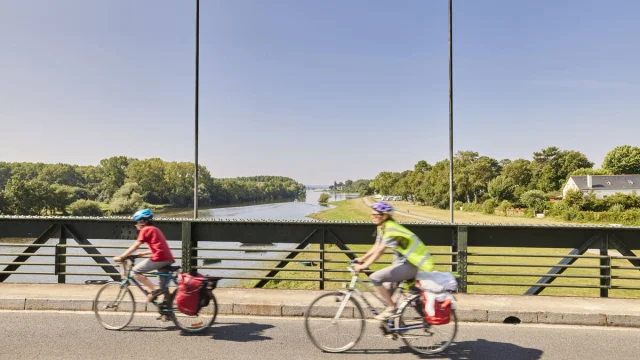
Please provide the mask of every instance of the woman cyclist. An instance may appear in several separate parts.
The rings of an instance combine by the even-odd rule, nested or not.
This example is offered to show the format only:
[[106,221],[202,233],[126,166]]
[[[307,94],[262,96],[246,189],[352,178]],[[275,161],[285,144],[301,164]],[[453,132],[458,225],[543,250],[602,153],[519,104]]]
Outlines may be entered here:
[[369,267],[378,260],[387,247],[394,251],[394,260],[391,266],[377,271],[370,275],[370,281],[387,305],[386,310],[374,318],[384,321],[396,316],[397,309],[391,297],[394,287],[401,281],[414,279],[418,271],[430,272],[433,267],[433,258],[424,243],[413,233],[392,219],[393,207],[385,202],[377,202],[371,206],[373,223],[377,226],[377,233],[376,242],[366,254],[355,260],[360,264],[353,267],[355,271],[359,272]]

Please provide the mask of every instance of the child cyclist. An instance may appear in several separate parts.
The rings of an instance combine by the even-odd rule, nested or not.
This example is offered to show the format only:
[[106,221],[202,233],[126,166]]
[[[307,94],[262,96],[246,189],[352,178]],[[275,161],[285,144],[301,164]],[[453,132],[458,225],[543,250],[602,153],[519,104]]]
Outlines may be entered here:
[[397,282],[414,279],[418,271],[431,272],[433,267],[433,258],[424,243],[413,233],[392,219],[393,207],[385,202],[377,202],[371,206],[373,223],[377,226],[377,235],[376,242],[366,254],[355,260],[360,264],[353,267],[355,271],[359,272],[367,268],[377,261],[387,248],[394,250],[394,260],[391,266],[378,270],[370,275],[370,281],[387,305],[386,310],[374,318],[384,321],[396,316],[397,309],[391,297],[394,288]]
[[156,287],[143,273],[147,273],[152,271],[161,269],[170,265],[175,261],[166,239],[161,230],[154,226],[152,219],[154,214],[148,209],[143,209],[134,213],[133,219],[139,232],[138,236],[134,244],[125,251],[121,256],[117,256],[112,259],[116,262],[120,262],[122,259],[132,255],[142,244],[146,244],[150,251],[142,252],[135,255],[139,257],[151,255],[151,259],[147,259],[133,267],[134,278],[147,287],[150,291],[146,301],[152,302],[156,297],[162,294],[166,280],[165,277],[160,277],[160,288]]

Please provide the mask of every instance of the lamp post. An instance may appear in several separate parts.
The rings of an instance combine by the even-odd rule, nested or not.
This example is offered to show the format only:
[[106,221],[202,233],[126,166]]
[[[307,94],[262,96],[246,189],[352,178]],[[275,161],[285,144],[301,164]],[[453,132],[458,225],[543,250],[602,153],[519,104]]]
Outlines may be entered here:
[[452,51],[452,0],[449,0],[448,11],[449,47],[449,162],[449,178],[450,182],[449,186],[450,200],[449,198],[450,206],[450,222],[454,224],[454,175],[453,152],[453,74]]
[[194,190],[194,219],[198,217],[198,177],[199,173],[198,164],[198,142],[199,120],[199,0],[196,0],[196,39],[195,62],[195,153]]

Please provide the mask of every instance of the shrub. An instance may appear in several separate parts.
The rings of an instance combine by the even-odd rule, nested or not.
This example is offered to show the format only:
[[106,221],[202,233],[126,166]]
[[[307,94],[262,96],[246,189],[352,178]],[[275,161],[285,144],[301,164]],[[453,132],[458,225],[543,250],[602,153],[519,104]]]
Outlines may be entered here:
[[487,199],[482,205],[482,209],[483,213],[488,214],[494,214],[495,212],[495,210],[498,205],[497,201],[494,199]]
[[98,202],[87,200],[83,199],[76,201],[69,206],[69,210],[72,216],[102,216],[103,212]]
[[527,208],[532,210],[532,215],[542,211],[546,208],[547,204],[547,199],[542,191],[538,190],[531,190],[522,194],[520,200]]
[[319,198],[318,202],[321,204],[326,204],[330,198],[330,195],[326,193],[322,193]]
[[503,200],[497,208],[500,212],[503,212],[505,216],[508,214],[508,210],[512,208],[513,208],[513,204],[509,201],[507,200]]

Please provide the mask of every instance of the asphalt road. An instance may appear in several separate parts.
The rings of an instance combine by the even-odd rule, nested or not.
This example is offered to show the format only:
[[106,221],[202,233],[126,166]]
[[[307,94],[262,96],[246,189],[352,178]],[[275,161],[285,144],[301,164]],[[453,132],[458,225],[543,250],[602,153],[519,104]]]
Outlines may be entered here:
[[401,341],[394,341],[381,336],[374,322],[368,323],[366,334],[353,350],[342,354],[327,354],[316,349],[306,337],[302,320],[298,318],[234,317],[221,316],[205,335],[184,335],[169,322],[163,323],[146,314],[137,314],[131,325],[120,332],[104,330],[97,322],[91,312],[65,312],[5,311],[0,313],[0,359],[225,359],[259,359],[263,360],[306,359],[456,359],[526,360],[541,359],[638,359],[640,355],[640,329],[535,325],[517,325],[462,323],[456,341],[444,354],[420,357],[410,352]]

